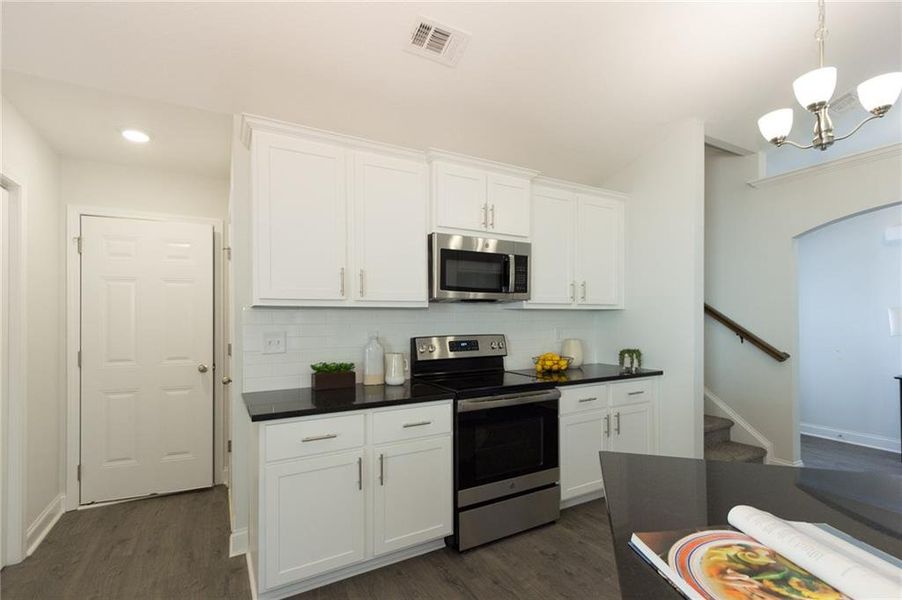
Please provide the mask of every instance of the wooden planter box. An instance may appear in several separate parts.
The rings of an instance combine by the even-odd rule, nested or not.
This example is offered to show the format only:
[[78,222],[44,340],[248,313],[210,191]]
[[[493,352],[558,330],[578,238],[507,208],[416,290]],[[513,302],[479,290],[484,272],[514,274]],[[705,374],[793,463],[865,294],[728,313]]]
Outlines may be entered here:
[[356,383],[355,371],[345,371],[347,372],[323,373],[313,373],[312,378],[312,388],[315,390],[324,390],[354,387]]

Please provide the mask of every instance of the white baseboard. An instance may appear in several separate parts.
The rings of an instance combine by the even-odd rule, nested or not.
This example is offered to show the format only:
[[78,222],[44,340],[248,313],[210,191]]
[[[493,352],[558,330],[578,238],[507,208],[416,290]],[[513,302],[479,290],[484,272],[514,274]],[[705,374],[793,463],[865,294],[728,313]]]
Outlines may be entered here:
[[245,553],[246,563],[248,571],[249,583],[251,591],[252,600],[258,600],[257,586],[256,577],[252,562],[250,553]]
[[45,508],[35,520],[26,530],[26,534],[25,545],[27,549],[27,556],[31,556],[63,514],[65,505],[65,494],[58,494]]
[[902,441],[888,437],[841,429],[807,423],[800,423],[800,434],[821,438],[897,453],[902,452]]
[[603,498],[604,498],[604,490],[599,490],[597,491],[588,493],[580,496],[562,500],[560,507],[562,510],[588,502]]
[[804,467],[803,460],[790,461],[773,457],[768,459],[767,463],[773,465],[795,467]]
[[248,528],[242,528],[236,530],[231,533],[229,543],[229,557],[235,557],[247,553],[249,539],[248,536]]

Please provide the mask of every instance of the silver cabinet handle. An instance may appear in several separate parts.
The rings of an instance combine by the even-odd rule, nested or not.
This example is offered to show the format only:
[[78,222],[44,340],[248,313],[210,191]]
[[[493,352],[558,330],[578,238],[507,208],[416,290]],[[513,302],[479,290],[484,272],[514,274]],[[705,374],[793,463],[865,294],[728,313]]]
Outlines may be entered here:
[[610,437],[610,415],[605,415],[604,420],[604,433],[605,437]]
[[621,430],[620,423],[620,413],[619,411],[615,413],[615,426],[614,430],[617,435],[619,435]]
[[641,395],[645,393],[644,389],[643,391],[638,391],[628,392],[627,396],[628,395],[630,396]]
[[409,428],[429,425],[433,422],[430,420],[428,421],[422,421],[410,423],[403,424],[402,428]]
[[358,467],[358,489],[362,491],[362,457],[358,457],[357,461]]
[[330,434],[306,437],[300,441],[305,443],[308,442],[319,441],[337,438],[338,434],[334,433]]
[[384,455],[380,453],[379,460],[379,467],[380,471],[379,476],[380,485],[384,487]]
[[363,269],[360,269],[359,276],[359,283],[360,281],[359,289],[359,293],[361,297],[365,297],[365,273]]
[[482,224],[484,229],[488,229],[488,206],[487,201],[485,204],[484,202],[482,209],[483,215]]
[[208,366],[202,363],[197,366],[197,368],[198,372],[202,373],[206,373],[208,370]]
[[573,301],[575,300],[575,282],[570,282],[569,286],[570,290],[570,300]]
[[586,289],[587,285],[585,279],[581,284],[581,300],[584,301],[586,300]]
[[579,403],[583,403],[587,402],[596,401],[597,399],[597,397],[589,397],[587,398],[582,398],[578,400]]
[[343,297],[345,296],[345,268],[343,267],[341,268],[340,269],[340,296]]
[[490,226],[493,230],[495,227],[495,207],[494,202],[491,206],[490,213],[491,215]]

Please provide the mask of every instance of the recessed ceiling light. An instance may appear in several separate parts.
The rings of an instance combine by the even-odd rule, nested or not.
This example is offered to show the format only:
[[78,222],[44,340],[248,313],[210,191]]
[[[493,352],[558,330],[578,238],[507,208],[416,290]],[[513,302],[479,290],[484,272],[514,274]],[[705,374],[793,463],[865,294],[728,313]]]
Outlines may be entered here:
[[150,141],[150,136],[146,133],[142,131],[134,129],[124,129],[121,133],[124,138],[130,142],[142,144]]

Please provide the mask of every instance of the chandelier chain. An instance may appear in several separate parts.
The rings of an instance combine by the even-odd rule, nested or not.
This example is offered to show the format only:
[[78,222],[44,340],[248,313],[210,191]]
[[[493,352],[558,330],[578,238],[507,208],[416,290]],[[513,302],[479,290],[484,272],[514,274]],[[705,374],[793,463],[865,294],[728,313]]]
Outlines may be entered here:
[[819,65],[822,69],[824,65],[824,52],[825,40],[828,34],[828,31],[826,27],[826,19],[825,0],[818,0],[818,26],[815,32],[815,38],[817,42],[818,48]]

